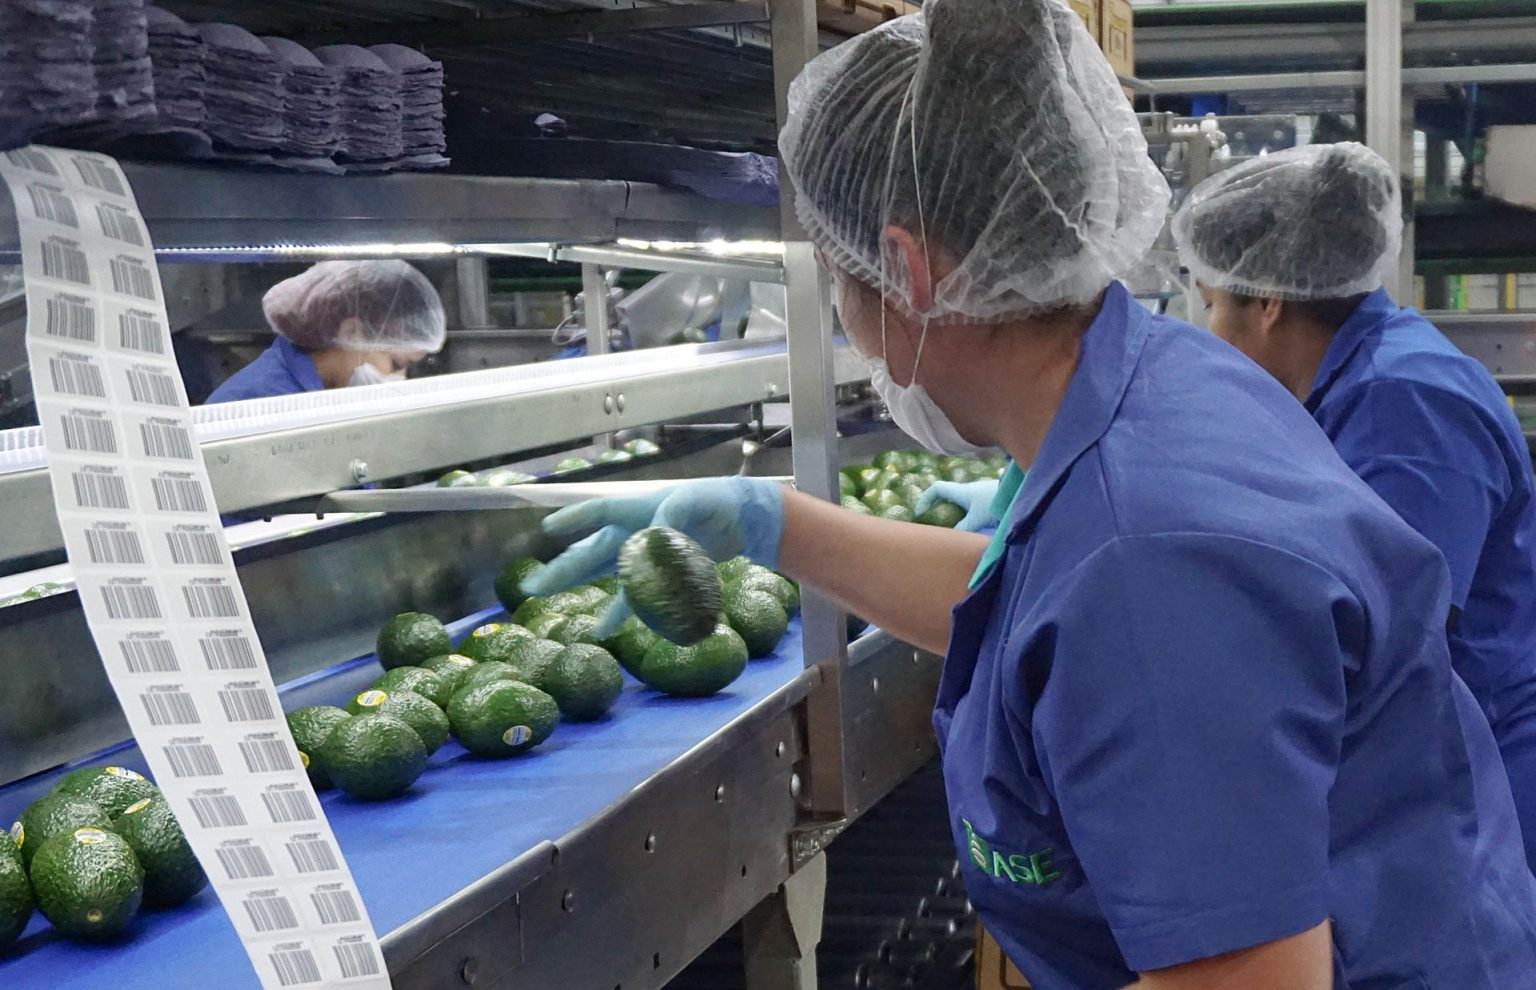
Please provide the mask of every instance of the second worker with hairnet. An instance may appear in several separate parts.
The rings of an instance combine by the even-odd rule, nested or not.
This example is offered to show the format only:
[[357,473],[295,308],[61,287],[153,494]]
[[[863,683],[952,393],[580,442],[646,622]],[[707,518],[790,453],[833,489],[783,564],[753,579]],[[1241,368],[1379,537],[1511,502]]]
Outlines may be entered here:
[[1516,800],[1529,861],[1536,867],[1536,481],[1522,428],[1490,372],[1458,349],[1416,311],[1397,307],[1382,286],[1396,272],[1403,228],[1397,176],[1380,156],[1358,143],[1306,146],[1258,158],[1212,176],[1194,189],[1172,225],[1184,261],[1209,308],[1209,327],[1268,371],[1312,413],[1346,463],[1400,516],[1439,549],[1450,568],[1451,588],[1448,634],[1452,666],[1474,693],[1494,731]]
[[891,20],[813,59],[791,87],[780,147],[801,222],[835,280],[837,314],[898,425],[930,451],[959,455],[998,445],[1014,460],[997,493],[1001,523],[994,538],[860,515],[761,478],[696,480],[652,495],[572,505],[544,519],[547,531],[580,540],[522,583],[525,593],[546,594],[608,570],[628,534],[653,524],[682,529],[720,560],[738,554],[779,569],[900,638],[945,656],[934,713],[952,830],[969,899],[1006,952],[1039,990],[1312,990],[1523,988],[1536,970],[1536,893],[1493,737],[1474,699],[1451,669],[1443,623],[1450,584],[1443,560],[1342,462],[1302,407],[1261,369],[1207,332],[1146,312],[1120,282],[1161,232],[1169,196],[1115,75],[1076,14],[1061,0],[928,0],[921,14]]
[[400,260],[324,261],[270,288],[262,300],[264,314],[278,337],[266,351],[215,389],[207,400],[209,404],[403,380],[407,371],[426,356],[441,349],[446,337],[445,315],[438,293],[422,273]]

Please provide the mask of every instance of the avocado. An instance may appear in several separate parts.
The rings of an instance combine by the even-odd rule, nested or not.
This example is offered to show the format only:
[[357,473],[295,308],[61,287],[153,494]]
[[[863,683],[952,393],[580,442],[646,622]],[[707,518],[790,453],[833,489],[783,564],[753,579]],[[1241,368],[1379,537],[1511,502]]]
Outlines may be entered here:
[[891,490],[899,496],[903,504],[910,509],[914,507],[925,491],[927,486],[909,478],[905,478],[892,486]]
[[364,800],[380,800],[395,797],[405,792],[419,777],[427,764],[427,751],[416,731],[400,719],[384,714],[363,714],[337,726],[323,744],[320,755],[337,787],[352,797]]
[[494,583],[494,592],[498,600],[509,613],[515,612],[529,597],[520,591],[520,583],[542,566],[542,562],[530,557],[521,557],[507,563],[498,574]]
[[596,642],[596,633],[598,626],[598,619],[591,615],[579,614],[570,616],[564,621],[553,627],[548,634],[549,639],[567,645],[582,643],[592,644]]
[[698,544],[681,532],[667,527],[652,527],[637,532],[627,539],[620,550],[618,568],[624,595],[635,615],[661,636],[679,645],[689,645],[708,637],[719,621],[721,602],[721,584],[713,562]]
[[505,655],[514,643],[520,640],[533,638],[533,634],[523,627],[512,623],[489,623],[475,629],[462,640],[456,649],[457,653],[477,662],[492,660],[505,660]]
[[506,487],[530,482],[536,480],[534,476],[518,471],[506,469],[500,469],[489,472],[479,484],[484,487]]
[[549,611],[534,616],[527,622],[526,627],[536,638],[549,638],[552,631],[564,623],[569,616],[564,613],[556,611]]
[[716,569],[722,584],[737,581],[744,577],[753,570],[756,565],[748,558],[743,556],[738,556],[722,562],[718,564]]
[[612,601],[613,593],[590,584],[574,588],[562,594],[569,596],[571,600],[577,603],[574,608],[561,609],[571,614],[599,615]]
[[861,499],[850,496],[846,496],[841,499],[840,504],[843,509],[862,515],[872,515],[871,510],[865,505]]
[[778,600],[788,616],[792,617],[800,611],[800,597],[798,588],[794,583],[773,571],[755,565],[739,583],[744,590],[757,590],[767,592]]
[[434,673],[447,682],[449,696],[461,686],[463,679],[476,664],[474,660],[458,654],[445,654],[422,662],[421,667]]
[[859,493],[858,483],[848,474],[840,472],[838,476],[840,498],[857,497]]
[[181,827],[162,794],[134,803],[114,819],[114,826],[132,850],[144,872],[144,906],[163,908],[175,906],[187,901],[207,885],[207,877],[186,839]]
[[888,507],[877,512],[876,516],[880,518],[909,523],[914,522],[915,518],[910,508],[902,503]]
[[14,842],[8,838],[0,839],[0,955],[21,935],[32,914],[35,904],[32,888],[21,855]]
[[553,732],[559,717],[558,706],[551,696],[530,685],[511,680],[498,680],[461,689],[450,702],[448,713],[454,735],[469,752],[482,756],[495,757],[515,755],[538,745]]
[[418,612],[406,612],[396,616],[382,628],[377,638],[377,652],[380,663],[386,670],[413,664],[431,657],[451,652],[451,642],[446,629],[440,621],[429,615]]
[[692,646],[682,647],[661,638],[645,653],[637,676],[646,684],[666,694],[684,697],[700,697],[715,694],[740,676],[748,663],[748,652],[743,639],[727,625],[720,624],[709,636]]
[[52,793],[75,795],[96,803],[110,816],[118,815],[129,805],[159,793],[158,788],[141,774],[123,767],[110,766],[103,768],[84,768],[73,771],[60,780],[52,789]]
[[[477,665],[460,679],[455,695],[470,687],[497,680],[525,680],[520,670],[509,663],[498,661],[491,661]],[[533,642],[546,642],[539,640]]]
[[947,500],[939,499],[932,504],[925,512],[916,517],[915,521],[921,524],[951,528],[957,526],[965,517],[966,511],[956,504]]
[[566,647],[554,657],[540,685],[556,702],[562,716],[575,721],[590,721],[601,717],[607,713],[622,692],[623,680],[620,665],[607,651],[596,645],[579,643]]
[[572,473],[592,468],[592,462],[585,458],[577,456],[570,456],[557,461],[552,468],[552,474],[561,475]]
[[620,449],[615,450],[605,450],[600,452],[595,461],[599,464],[606,464],[621,463],[629,461],[633,459],[633,455],[627,451]]
[[429,756],[446,743],[449,735],[449,725],[445,714],[436,704],[411,690],[397,689],[392,691],[370,690],[362,692],[353,699],[359,715],[382,714],[394,717],[406,723],[416,732]]
[[626,671],[635,677],[645,653],[659,637],[634,615],[629,615],[613,635],[599,644],[613,656]]
[[610,596],[617,595],[621,589],[617,575],[613,574],[609,574],[594,579],[590,584],[590,586],[599,590]]
[[900,495],[888,488],[873,488],[862,497],[863,504],[873,513],[878,515],[888,508],[896,507],[907,508]]
[[331,779],[318,755],[321,746],[334,728],[352,717],[348,712],[334,706],[309,706],[287,713],[287,723],[312,785],[318,790],[332,787]]
[[660,452],[659,446],[651,440],[643,438],[637,438],[624,443],[621,448],[635,457],[642,457],[654,455]]
[[111,831],[93,827],[80,827],[53,835],[41,845],[33,859],[30,876],[39,909],[63,937],[88,940],[109,939],[121,934],[135,917],[143,899],[144,872],[129,844],[120,836]]
[[570,589],[550,596],[545,600],[545,613],[557,613],[563,615],[585,614],[588,610],[590,599],[582,590]]
[[508,660],[513,669],[513,676],[509,679],[519,680],[547,691],[544,680],[550,665],[556,657],[566,648],[566,644],[547,639],[534,639],[520,642]]
[[441,476],[437,483],[438,487],[471,487],[479,484],[479,480],[474,473],[460,469],[456,469],[448,472]]
[[[416,667],[399,667],[388,671],[371,685],[372,689],[388,692],[400,690],[411,691],[426,698],[441,707],[445,705],[452,692],[452,685],[449,679],[424,668]],[[357,715],[349,703],[348,710]]]
[[724,597],[724,616],[728,624],[742,637],[750,658],[762,658],[771,654],[786,631],[788,624],[788,615],[778,599],[767,592],[744,587],[739,584],[727,587]]
[[112,829],[110,815],[96,803],[75,795],[65,793],[46,795],[34,802],[23,811],[17,827],[13,826],[12,832],[25,862],[30,869],[33,858],[45,842],[53,836],[80,828]]
[[551,611],[548,605],[548,597],[542,596],[525,598],[512,613],[511,618],[514,623],[527,627],[531,621]]

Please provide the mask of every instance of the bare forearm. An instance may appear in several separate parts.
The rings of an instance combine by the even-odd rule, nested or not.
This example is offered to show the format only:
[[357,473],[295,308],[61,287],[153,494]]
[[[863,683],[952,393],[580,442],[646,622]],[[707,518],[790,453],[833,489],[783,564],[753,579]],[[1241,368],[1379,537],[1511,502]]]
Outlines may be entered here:
[[983,536],[853,514],[830,503],[791,491],[785,495],[785,522],[778,567],[794,579],[818,588],[850,611],[870,621],[903,640],[940,654],[948,645],[952,609],[966,594],[969,580],[988,542]]

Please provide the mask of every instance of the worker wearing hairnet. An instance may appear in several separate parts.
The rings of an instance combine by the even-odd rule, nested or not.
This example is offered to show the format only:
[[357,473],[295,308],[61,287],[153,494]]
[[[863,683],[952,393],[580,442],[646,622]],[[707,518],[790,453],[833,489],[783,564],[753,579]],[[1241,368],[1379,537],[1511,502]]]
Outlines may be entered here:
[[1438,547],[1450,568],[1452,613],[1448,628],[1452,665],[1480,702],[1498,742],[1519,812],[1529,861],[1536,867],[1536,484],[1522,428],[1492,376],[1480,363],[1462,353],[1416,311],[1396,306],[1381,285],[1396,269],[1403,230],[1397,178],[1382,158],[1358,143],[1302,147],[1256,159],[1213,176],[1194,190],[1173,224],[1180,250],[1210,309],[1210,328],[1260,364],[1305,405],[1348,465],[1409,524]]
[[1003,521],[994,538],[858,515],[759,478],[696,480],[651,496],[577,504],[546,518],[550,533],[583,538],[523,584],[540,594],[610,569],[622,540],[639,527],[668,524],[692,535],[716,558],[739,552],[788,573],[912,644],[946,653],[935,712],[952,827],[968,895],[1007,953],[1039,990],[1230,988],[1521,987],[1536,970],[1536,880],[1527,868],[1507,784],[1485,719],[1450,666],[1443,625],[1450,586],[1441,556],[1350,472],[1300,405],[1260,369],[1212,335],[1147,313],[1118,282],[1158,235],[1169,197],[1115,76],[1074,13],[1058,0],[928,0],[923,14],[891,21],[814,59],[793,85],[781,149],[801,221],[832,270],[840,319],[900,426],[932,451],[959,454],[998,444],[1015,460],[999,486]]
[[441,348],[446,335],[444,310],[435,288],[416,268],[399,260],[325,261],[272,287],[263,298],[263,311],[278,337],[266,351],[219,386],[208,398],[208,404],[402,380],[410,367]]

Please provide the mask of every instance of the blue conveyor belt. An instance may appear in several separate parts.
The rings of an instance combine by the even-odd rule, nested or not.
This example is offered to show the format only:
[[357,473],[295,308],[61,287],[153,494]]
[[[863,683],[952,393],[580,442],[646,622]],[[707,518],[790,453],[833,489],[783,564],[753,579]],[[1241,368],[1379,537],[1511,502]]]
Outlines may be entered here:
[[[563,723],[543,745],[526,756],[503,760],[476,760],[452,740],[434,755],[419,782],[400,799],[376,803],[356,802],[333,790],[321,793],[322,802],[381,937],[542,842],[558,840],[799,675],[804,668],[798,618],[771,657],[751,662],[743,675],[722,693],[706,699],[671,699],[626,678],[625,689],[610,715],[594,723]],[[123,941],[100,945],[73,944],[56,937],[38,914],[13,950],[0,959],[0,988],[7,990],[97,990],[111,986],[235,990],[260,987],[234,932],[211,888],[178,909],[142,912]],[[382,673],[372,656],[346,663],[279,688],[286,710],[313,704],[341,704]],[[62,774],[62,770],[0,788],[0,821],[10,822]],[[146,770],[137,748],[125,747],[90,762]],[[502,613],[492,608],[449,626],[455,638]]]

